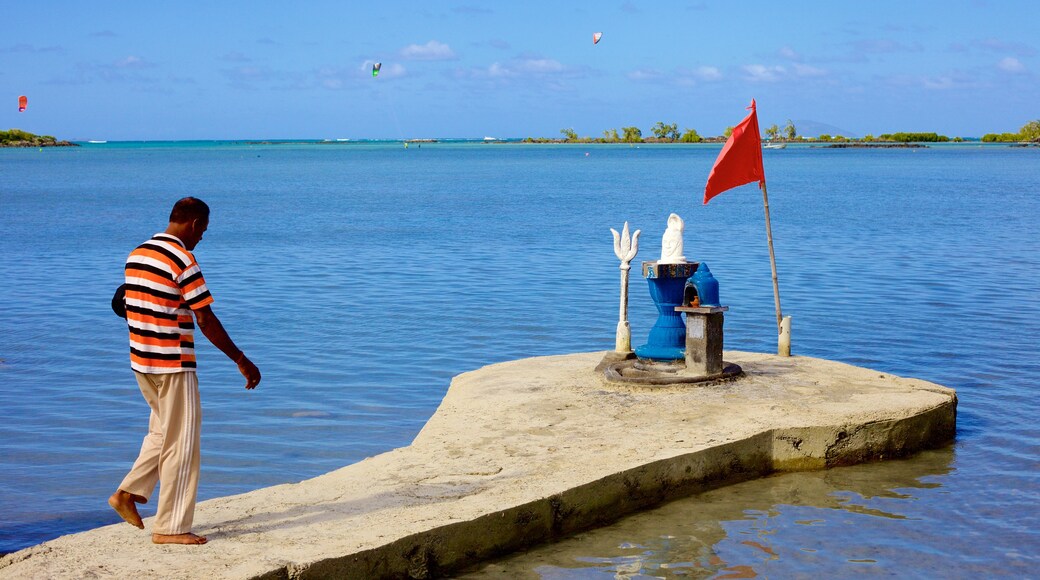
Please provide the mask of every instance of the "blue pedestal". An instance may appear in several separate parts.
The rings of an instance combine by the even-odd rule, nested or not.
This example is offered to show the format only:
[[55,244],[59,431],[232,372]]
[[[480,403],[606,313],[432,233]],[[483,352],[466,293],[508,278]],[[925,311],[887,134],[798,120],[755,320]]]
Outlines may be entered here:
[[695,285],[699,298],[700,306],[707,307],[716,307],[721,305],[719,301],[719,286],[718,282],[711,273],[706,263],[700,263],[689,282]]
[[687,279],[693,274],[698,263],[662,264],[652,261],[643,263],[643,275],[647,278],[650,294],[660,314],[649,334],[647,343],[635,349],[636,356],[640,359],[655,361],[676,361],[685,360],[686,328],[681,313],[676,312],[675,308],[682,305],[684,287]]

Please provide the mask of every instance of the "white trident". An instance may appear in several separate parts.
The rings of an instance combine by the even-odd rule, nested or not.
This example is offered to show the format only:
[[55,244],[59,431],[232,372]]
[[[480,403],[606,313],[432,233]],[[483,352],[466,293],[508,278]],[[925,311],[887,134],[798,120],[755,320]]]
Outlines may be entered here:
[[614,240],[614,253],[621,262],[619,268],[621,272],[621,292],[619,320],[616,331],[615,351],[619,353],[631,353],[631,333],[627,315],[628,301],[628,286],[630,266],[630,262],[638,252],[638,240],[641,230],[637,230],[630,238],[628,221],[626,221],[621,234],[611,228]]

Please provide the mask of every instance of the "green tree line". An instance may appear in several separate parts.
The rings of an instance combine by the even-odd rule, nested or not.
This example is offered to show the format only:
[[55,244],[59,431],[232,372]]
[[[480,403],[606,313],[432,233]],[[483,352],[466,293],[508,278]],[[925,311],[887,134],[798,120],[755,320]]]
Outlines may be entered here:
[[37,144],[38,143],[54,143],[57,141],[55,137],[46,135],[42,136],[14,128],[6,131],[0,131],[0,144],[27,143]]
[[1027,123],[1022,127],[1018,133],[989,133],[984,135],[981,140],[985,142],[1035,142],[1040,141],[1040,120],[1035,120]]
[[903,132],[879,135],[877,140],[882,141],[889,141],[905,143],[918,142],[946,142],[951,141],[949,137],[932,132],[923,133]]
[[695,129],[687,128],[680,131],[677,123],[667,124],[663,122],[659,122],[650,129],[653,138],[644,138],[642,131],[639,127],[633,126],[620,127],[620,129],[614,128],[603,131],[602,136],[597,138],[579,136],[573,128],[565,128],[560,130],[563,139],[535,138],[529,137],[524,139],[523,142],[536,143],[562,142],[573,143],[630,143],[663,142],[698,143],[706,140]]
[[[731,135],[734,127],[727,127],[721,136],[703,137],[693,128],[685,128],[680,131],[678,123],[667,123],[660,121],[650,128],[651,137],[644,138],[642,130],[634,126],[614,128],[603,131],[601,138],[582,137],[572,128],[561,129],[562,139],[536,138],[525,138],[524,142],[543,143],[555,142],[578,143],[637,143],[654,142],[677,143],[694,143],[723,141]],[[958,142],[965,141],[962,137],[950,137],[933,132],[904,132],[886,133],[876,136],[869,134],[859,138],[854,138],[837,135],[822,134],[814,138],[802,136],[793,122],[789,119],[783,127],[773,124],[764,129],[764,140],[786,142],[886,142],[905,143]],[[1040,120],[1028,122],[1018,133],[990,133],[983,136],[981,140],[985,142],[1040,142]]]

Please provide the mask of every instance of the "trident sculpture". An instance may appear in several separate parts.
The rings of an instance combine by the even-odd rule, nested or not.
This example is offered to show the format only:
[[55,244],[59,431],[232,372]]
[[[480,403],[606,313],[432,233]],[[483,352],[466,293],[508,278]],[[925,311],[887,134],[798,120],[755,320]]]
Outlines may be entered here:
[[631,344],[631,331],[627,316],[628,300],[628,286],[630,266],[630,262],[636,255],[638,251],[638,240],[641,230],[637,230],[630,238],[628,221],[626,221],[621,234],[611,228],[614,240],[614,253],[621,262],[619,268],[621,272],[621,291],[619,320],[616,331],[615,352],[620,353],[628,353],[632,351]]

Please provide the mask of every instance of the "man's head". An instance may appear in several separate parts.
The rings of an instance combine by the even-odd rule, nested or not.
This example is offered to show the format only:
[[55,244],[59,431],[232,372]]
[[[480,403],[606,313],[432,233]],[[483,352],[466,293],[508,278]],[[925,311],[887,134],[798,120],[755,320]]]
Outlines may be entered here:
[[176,202],[171,212],[167,232],[176,236],[184,242],[185,246],[189,251],[193,250],[202,239],[204,233],[208,227],[209,219],[209,207],[205,202],[193,197],[185,197]]

